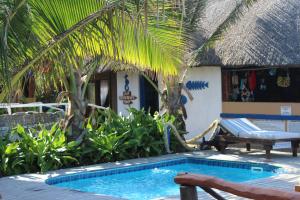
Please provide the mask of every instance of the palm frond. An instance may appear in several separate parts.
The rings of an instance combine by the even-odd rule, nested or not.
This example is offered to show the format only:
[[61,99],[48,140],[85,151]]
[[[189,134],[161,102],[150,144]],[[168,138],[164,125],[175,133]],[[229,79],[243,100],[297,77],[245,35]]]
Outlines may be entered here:
[[[15,84],[28,70],[44,60],[51,60],[55,69],[68,77],[68,70],[82,67],[87,60],[100,56],[108,63],[112,61],[120,64],[121,69],[127,66],[134,65],[141,70],[150,70],[160,72],[165,75],[173,74],[177,74],[177,69],[181,64],[182,51],[184,40],[178,27],[178,15],[168,5],[164,9],[163,15],[170,14],[168,19],[161,17],[159,21],[153,10],[153,2],[149,0],[145,7],[141,6],[135,1],[129,1],[119,0],[114,1],[102,0],[88,0],[84,1],[78,0],[53,0],[49,1],[27,0],[26,4],[26,8],[30,8],[30,17],[27,18],[30,23],[25,32],[32,37],[18,37],[23,30],[19,30],[17,24],[21,22],[16,20],[16,24],[10,26],[10,30],[3,32],[11,34],[11,40],[7,41],[7,49],[3,48],[1,54],[10,60],[5,62],[7,66],[1,65],[1,69],[7,69],[9,71],[1,73],[10,77],[10,84]],[[2,102],[6,93],[10,90],[9,87],[4,87],[4,91],[0,94],[0,99]],[[142,27],[140,22],[145,22],[145,13],[147,13],[147,31]],[[28,38],[24,41],[21,41],[17,38]],[[27,45],[28,40],[34,45]],[[8,16],[3,16],[2,19],[7,19]],[[1,30],[5,30],[3,25],[1,25]]]
[[208,1],[209,0],[198,0],[196,1],[188,1],[186,7],[186,13],[185,22],[189,29],[196,30],[194,29],[198,28],[198,21],[204,18],[204,11],[207,5]]

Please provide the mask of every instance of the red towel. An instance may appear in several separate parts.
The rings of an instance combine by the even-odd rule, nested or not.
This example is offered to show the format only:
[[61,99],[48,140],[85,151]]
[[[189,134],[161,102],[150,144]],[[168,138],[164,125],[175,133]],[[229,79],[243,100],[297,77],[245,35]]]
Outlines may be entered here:
[[256,72],[254,71],[252,71],[249,76],[248,79],[249,87],[250,91],[254,91],[256,87]]

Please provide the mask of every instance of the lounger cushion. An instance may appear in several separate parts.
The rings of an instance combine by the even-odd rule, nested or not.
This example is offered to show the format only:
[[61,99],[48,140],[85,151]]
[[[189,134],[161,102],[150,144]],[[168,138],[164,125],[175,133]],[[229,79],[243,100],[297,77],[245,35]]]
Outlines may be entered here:
[[263,130],[261,129],[248,120],[249,119],[243,118],[237,118],[235,119],[222,119],[220,122],[221,126],[228,130],[229,131],[236,136],[239,136],[240,133],[242,133],[250,131],[259,131]]
[[255,131],[245,132],[241,132],[238,137],[249,138],[272,140],[289,139],[300,138],[300,133],[291,132],[275,131],[267,131],[263,130],[261,131]]
[[228,131],[234,135],[234,136],[242,138],[246,138],[261,139],[272,140],[289,139],[300,138],[300,133],[291,132],[275,131],[269,131],[263,130],[258,127],[252,123],[252,122],[247,119],[243,118],[239,118],[237,119],[225,119],[221,120],[220,124]]

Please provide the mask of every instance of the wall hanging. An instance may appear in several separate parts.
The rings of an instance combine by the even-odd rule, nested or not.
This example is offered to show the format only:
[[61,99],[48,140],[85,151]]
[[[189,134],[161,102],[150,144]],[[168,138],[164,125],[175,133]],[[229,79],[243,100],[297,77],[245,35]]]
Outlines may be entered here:
[[209,88],[209,83],[205,81],[189,81],[186,83],[186,87],[190,90],[203,90],[207,88]]
[[123,96],[121,96],[118,98],[124,102],[122,103],[126,105],[130,105],[134,102],[132,101],[137,99],[137,97],[132,95],[130,90],[129,89],[129,82],[127,73],[124,77],[125,79],[125,85],[124,87],[125,91],[123,92]]
[[186,104],[188,100],[186,96],[185,95],[181,95],[181,100],[180,98],[181,104],[185,105]]
[[279,87],[283,87],[285,88],[290,86],[290,80],[291,82],[290,77],[288,72],[286,76],[278,76],[277,80],[277,84]]

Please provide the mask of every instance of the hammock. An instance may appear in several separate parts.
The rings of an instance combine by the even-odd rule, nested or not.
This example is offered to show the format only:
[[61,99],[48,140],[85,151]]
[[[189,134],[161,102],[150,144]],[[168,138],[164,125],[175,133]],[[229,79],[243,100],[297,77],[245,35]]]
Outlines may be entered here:
[[196,148],[191,146],[196,143],[198,140],[202,138],[206,135],[211,132],[213,133],[209,139],[209,140],[213,139],[218,131],[217,130],[219,127],[219,120],[215,120],[204,132],[199,134],[191,139],[185,141],[180,135],[178,131],[175,126],[171,123],[170,122],[166,122],[164,125],[164,136],[165,146],[167,153],[172,153],[170,149],[170,146],[168,140],[168,129],[169,127],[172,129],[175,136],[184,148],[185,148],[190,151],[194,151],[195,149]]

